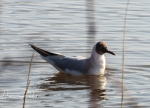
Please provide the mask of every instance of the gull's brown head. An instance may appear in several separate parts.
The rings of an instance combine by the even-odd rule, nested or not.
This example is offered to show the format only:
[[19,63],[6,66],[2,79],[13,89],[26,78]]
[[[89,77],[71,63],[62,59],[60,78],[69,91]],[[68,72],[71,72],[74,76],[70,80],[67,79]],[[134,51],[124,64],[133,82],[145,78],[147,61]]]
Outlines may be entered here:
[[105,42],[101,41],[102,42],[97,42],[96,45],[96,49],[95,49],[97,53],[103,55],[101,54],[108,53],[114,55],[115,55],[113,52],[108,49],[108,47]]

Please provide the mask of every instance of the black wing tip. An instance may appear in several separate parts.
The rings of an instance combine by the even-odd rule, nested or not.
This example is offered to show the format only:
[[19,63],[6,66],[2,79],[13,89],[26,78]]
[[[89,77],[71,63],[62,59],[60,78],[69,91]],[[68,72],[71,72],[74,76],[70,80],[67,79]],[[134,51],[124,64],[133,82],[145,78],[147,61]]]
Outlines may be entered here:
[[[56,54],[51,52],[46,51],[35,46],[31,44],[29,44],[31,47],[41,55],[45,57],[48,56],[58,56],[60,54]],[[62,54],[61,56],[63,56]]]
[[[31,44],[29,44],[34,50],[38,52],[39,50],[42,50],[42,49],[39,48]],[[45,51],[43,50],[43,51]]]
[[46,51],[34,46],[35,45],[29,44],[31,47],[41,55],[43,56],[47,56],[50,55],[46,52],[48,51]]
[[34,45],[30,44],[29,44],[33,49],[36,48]]
[[34,45],[30,44],[28,45],[32,46]]

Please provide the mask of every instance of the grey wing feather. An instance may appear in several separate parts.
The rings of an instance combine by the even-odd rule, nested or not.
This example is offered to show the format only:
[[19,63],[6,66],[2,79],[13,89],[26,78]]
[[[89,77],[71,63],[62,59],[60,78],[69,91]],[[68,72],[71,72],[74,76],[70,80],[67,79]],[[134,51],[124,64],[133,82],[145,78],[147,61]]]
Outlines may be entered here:
[[62,57],[54,56],[56,57],[49,56],[47,57],[41,57],[44,59],[54,66],[54,67],[60,71],[60,70],[64,71],[68,70],[72,70],[80,72],[84,74],[85,72],[86,74],[86,59],[82,59],[80,60],[73,58],[66,57]]
[[48,62],[58,70],[61,71],[66,72],[67,70],[71,70],[77,72],[84,73],[82,74],[86,73],[86,61],[88,60],[84,59],[79,59],[66,57],[60,54],[49,52],[34,46],[35,45],[32,45],[30,44],[32,48],[40,54],[42,58]]

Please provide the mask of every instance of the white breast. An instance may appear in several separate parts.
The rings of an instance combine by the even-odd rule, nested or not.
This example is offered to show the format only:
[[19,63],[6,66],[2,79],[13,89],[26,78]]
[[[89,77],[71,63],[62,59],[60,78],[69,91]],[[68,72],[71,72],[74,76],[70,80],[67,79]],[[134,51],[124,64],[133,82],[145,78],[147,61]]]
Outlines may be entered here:
[[105,61],[105,57],[103,53],[103,55],[97,54],[96,50],[95,52],[95,47],[94,45],[90,59],[90,66],[88,72],[89,74],[96,75],[104,74],[106,62]]

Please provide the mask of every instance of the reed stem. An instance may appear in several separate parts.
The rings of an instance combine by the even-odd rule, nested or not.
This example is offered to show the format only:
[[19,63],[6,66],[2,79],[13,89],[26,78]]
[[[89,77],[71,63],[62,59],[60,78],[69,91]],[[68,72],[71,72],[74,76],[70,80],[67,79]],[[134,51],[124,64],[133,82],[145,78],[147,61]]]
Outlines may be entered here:
[[24,94],[23,107],[24,108],[25,108],[26,98],[28,90],[30,83],[30,76],[32,64],[33,59],[34,55],[34,54],[33,52],[31,59],[29,69],[27,81],[26,89]]

